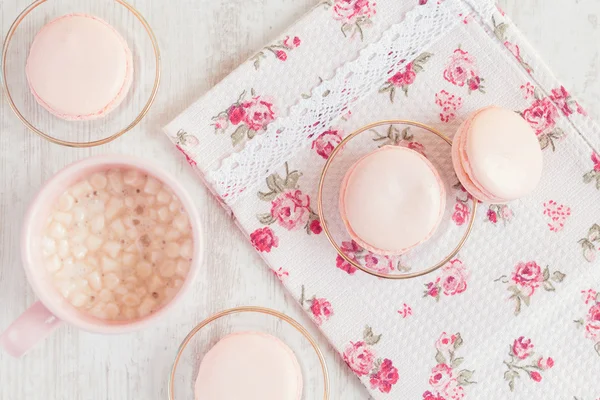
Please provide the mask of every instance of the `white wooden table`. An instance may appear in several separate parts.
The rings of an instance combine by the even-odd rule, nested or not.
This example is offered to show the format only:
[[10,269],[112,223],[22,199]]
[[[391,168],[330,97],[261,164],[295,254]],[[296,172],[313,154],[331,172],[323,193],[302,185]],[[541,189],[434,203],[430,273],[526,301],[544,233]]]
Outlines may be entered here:
[[[0,352],[0,400],[99,399],[166,399],[167,374],[180,341],[195,324],[216,311],[240,305],[262,305],[280,310],[300,321],[317,337],[325,351],[331,374],[332,399],[368,399],[367,392],[349,371],[293,300],[287,297],[282,287],[198,180],[175,153],[160,128],[260,47],[281,32],[315,4],[316,0],[136,0],[134,4],[152,25],[159,40],[163,57],[163,79],[158,98],[149,115],[136,129],[114,142],[99,148],[79,150],[61,147],[45,141],[26,130],[12,113],[3,96],[0,108],[0,331],[35,301],[20,264],[19,231],[26,207],[42,183],[65,165],[90,155],[112,152],[133,154],[152,159],[160,166],[177,175],[196,199],[209,237],[205,261],[193,290],[175,310],[153,329],[128,335],[104,337],[87,333],[65,326],[23,359],[15,360]],[[501,0],[500,4],[522,30],[561,80],[576,95],[595,118],[600,117],[600,0]],[[0,0],[0,30],[4,36],[14,18],[30,0]]]

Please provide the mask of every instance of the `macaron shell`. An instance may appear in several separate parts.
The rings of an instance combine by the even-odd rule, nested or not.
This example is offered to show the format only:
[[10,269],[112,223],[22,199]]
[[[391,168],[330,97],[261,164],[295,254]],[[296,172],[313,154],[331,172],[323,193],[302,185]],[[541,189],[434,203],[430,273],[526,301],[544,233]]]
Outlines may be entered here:
[[459,180],[467,192],[480,201],[490,203],[503,203],[507,201],[505,200],[494,196],[478,185],[472,180],[470,174],[471,170],[466,152],[464,148],[466,140],[465,140],[470,124],[477,112],[472,115],[460,125],[453,139],[453,144],[451,149],[453,166],[456,174]]
[[[393,256],[402,254],[429,239],[435,232],[444,214],[446,194],[444,185],[434,166],[423,156],[419,153],[407,148],[395,146],[386,146],[362,157],[348,170],[341,184],[339,203],[341,217],[351,238],[362,247],[375,254]],[[390,211],[389,194],[383,195],[379,200],[375,195],[384,189],[378,179],[373,179],[357,176],[357,168],[359,173],[372,174],[364,169],[369,167],[363,164],[375,153],[389,150],[402,151],[418,160],[417,167],[431,175],[422,176],[424,182],[429,184],[428,190],[438,190],[439,198],[434,200],[425,196],[424,201],[410,205],[412,201],[408,195],[401,201],[408,206],[394,206]],[[425,211],[419,208],[430,201],[437,205],[437,212],[432,215],[430,210]],[[394,226],[390,226],[390,219],[396,221],[405,220],[407,225],[398,224]],[[433,218],[433,222],[417,221],[420,217],[428,219],[427,214]],[[414,171],[400,170],[404,174],[414,174]],[[391,243],[407,243],[403,246],[392,246]],[[370,207],[360,206],[371,200]],[[422,228],[423,232],[415,232],[415,227]],[[380,244],[382,237],[387,244],[384,246]],[[407,211],[407,207],[413,208],[413,213]],[[367,199],[361,196],[366,193]],[[416,220],[411,221],[415,214]],[[350,193],[359,193],[360,198],[355,194]],[[378,203],[371,203],[374,199]],[[363,236],[371,238],[366,240]],[[411,185],[410,179],[407,184]]]
[[526,121],[515,112],[497,107],[488,107],[477,113],[470,122],[464,141],[467,142],[460,148],[465,151],[471,171],[467,171],[478,187],[484,188],[486,192],[492,193],[496,197],[508,201],[520,198],[532,192],[540,181],[543,167],[543,158],[541,149],[535,133]]
[[301,369],[295,354],[288,346],[279,339],[271,335],[260,332],[240,332],[225,336],[213,347],[208,351],[202,359],[195,384],[195,400],[223,399],[274,400],[298,400],[302,399],[303,382]]
[[30,50],[26,66],[26,74],[31,91],[37,102],[54,115],[65,120],[88,120],[102,117],[114,109],[125,99],[133,80],[133,58],[130,50],[122,36],[110,25],[102,19],[85,14],[68,14],[46,24],[35,37]]

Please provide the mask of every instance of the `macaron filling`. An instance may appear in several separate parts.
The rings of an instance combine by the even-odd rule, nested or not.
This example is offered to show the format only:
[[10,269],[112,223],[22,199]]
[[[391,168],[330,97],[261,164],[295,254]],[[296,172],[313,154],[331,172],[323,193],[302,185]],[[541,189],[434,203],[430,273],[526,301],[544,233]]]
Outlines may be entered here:
[[384,146],[358,160],[347,172],[342,182],[340,193],[340,211],[342,219],[350,236],[362,247],[374,253],[382,255],[400,255],[429,239],[433,235],[440,223],[444,212],[446,195],[444,184],[434,166],[421,154],[411,149],[397,146]]

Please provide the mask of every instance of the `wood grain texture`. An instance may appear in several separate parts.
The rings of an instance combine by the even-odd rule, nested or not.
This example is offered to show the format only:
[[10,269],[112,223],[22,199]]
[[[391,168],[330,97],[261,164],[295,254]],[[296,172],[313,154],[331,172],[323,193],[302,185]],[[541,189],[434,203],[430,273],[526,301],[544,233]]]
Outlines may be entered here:
[[[163,63],[163,81],[156,103],[145,120],[131,132],[111,144],[95,149],[70,149],[51,144],[28,132],[11,112],[2,94],[0,114],[0,330],[4,329],[35,300],[20,264],[19,233],[26,207],[44,181],[65,165],[90,155],[108,153],[127,153],[153,159],[157,165],[178,176],[197,201],[208,237],[204,261],[194,289],[174,311],[154,328],[133,334],[117,336],[98,336],[65,326],[20,361],[0,353],[0,400],[97,399],[165,399],[168,373],[179,342],[195,324],[216,311],[240,305],[262,305],[280,310],[300,321],[317,337],[325,352],[331,373],[332,399],[365,400],[368,394],[293,300],[287,297],[282,287],[172,147],[160,128],[247,58],[257,49],[280,33],[315,4],[313,0],[135,0],[134,5],[138,7],[153,27],[160,43]],[[600,4],[599,0],[501,0],[500,4],[522,30],[556,74],[583,104],[592,116],[600,118]],[[29,0],[0,0],[0,31],[5,35],[13,19]]]

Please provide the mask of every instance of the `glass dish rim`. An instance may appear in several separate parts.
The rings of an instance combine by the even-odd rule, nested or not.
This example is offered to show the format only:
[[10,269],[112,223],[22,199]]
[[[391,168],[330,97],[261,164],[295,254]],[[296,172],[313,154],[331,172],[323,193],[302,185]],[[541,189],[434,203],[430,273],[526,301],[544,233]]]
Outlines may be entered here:
[[134,15],[144,28],[152,45],[156,67],[153,87],[149,97],[144,106],[137,116],[127,126],[112,134],[101,139],[85,142],[69,141],[60,139],[54,136],[50,133],[44,132],[32,124],[28,119],[23,116],[13,99],[7,84],[7,71],[6,60],[8,53],[8,49],[12,39],[17,29],[29,14],[38,7],[51,0],[35,0],[24,9],[15,19],[11,25],[4,40],[2,54],[2,76],[1,74],[2,87],[10,107],[13,112],[26,127],[31,131],[53,143],[68,147],[81,148],[97,146],[111,142],[134,128],[148,113],[156,98],[161,78],[161,59],[159,46],[155,35],[149,24],[138,10],[124,0],[113,0],[127,9],[130,13]]
[[478,201],[474,198],[471,199],[473,208],[467,228],[456,247],[438,263],[434,265],[417,272],[402,274],[390,274],[377,272],[369,269],[348,257],[334,239],[324,215],[323,204],[323,189],[328,170],[336,156],[348,142],[362,133],[367,132],[371,129],[383,125],[407,125],[421,128],[439,137],[452,148],[452,140],[441,132],[425,124],[416,121],[400,119],[390,119],[377,121],[362,127],[349,134],[337,145],[329,156],[322,170],[318,186],[317,203],[317,212],[324,232],[329,242],[339,255],[353,266],[366,273],[381,278],[394,280],[416,278],[431,273],[442,267],[455,256],[462,248],[470,236],[474,223],[477,210]]
[[178,350],[169,376],[168,391],[168,396],[169,400],[175,400],[174,394],[175,376],[179,362],[182,356],[184,351],[191,340],[201,329],[220,318],[235,314],[246,313],[256,313],[268,315],[275,317],[289,324],[305,337],[310,343],[318,358],[322,370],[324,387],[323,400],[329,400],[330,389],[329,384],[329,373],[325,359],[319,345],[309,332],[298,322],[294,319],[278,311],[268,308],[256,306],[243,306],[224,310],[212,315],[201,322],[191,330],[182,342]]

